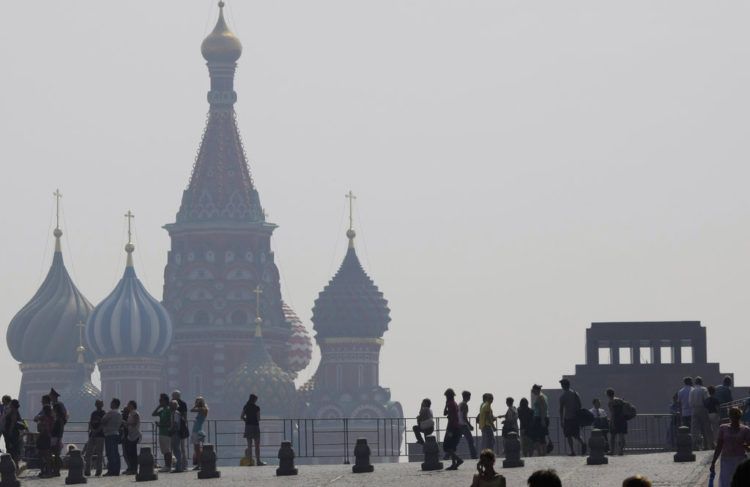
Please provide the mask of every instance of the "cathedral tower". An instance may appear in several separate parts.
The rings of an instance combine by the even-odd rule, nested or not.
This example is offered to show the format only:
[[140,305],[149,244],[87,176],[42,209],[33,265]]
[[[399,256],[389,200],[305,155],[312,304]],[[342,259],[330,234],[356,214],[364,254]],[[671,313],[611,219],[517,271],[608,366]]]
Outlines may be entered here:
[[401,404],[391,401],[390,391],[380,385],[379,368],[379,357],[384,335],[390,321],[390,312],[387,301],[369,276],[364,271],[357,255],[354,243],[356,234],[353,228],[351,206],[355,196],[350,192],[347,196],[350,201],[350,226],[346,234],[349,241],[347,253],[338,271],[319,295],[314,306],[312,319],[316,333],[316,339],[321,351],[321,360],[314,377],[302,389],[308,405],[305,417],[316,418],[370,418],[403,417]]
[[237,125],[234,107],[237,97],[234,87],[234,75],[242,49],[241,41],[228,29],[223,10],[224,5],[221,1],[219,16],[214,29],[202,43],[201,52],[207,63],[210,79],[208,120],[188,186],[184,193],[175,222],[164,226],[170,235],[171,246],[165,271],[164,304],[173,318],[175,334],[167,368],[168,388],[179,388],[189,397],[202,395],[216,402],[222,395],[226,375],[243,364],[254,341],[253,317],[255,313],[254,289],[259,286],[264,289],[259,308],[264,318],[262,334],[269,354],[280,368],[293,373],[300,364],[290,364],[289,347],[294,345],[292,327],[282,308],[279,274],[271,247],[271,237],[276,225],[267,222],[256,187],[250,173]]
[[156,404],[159,396],[163,391],[165,355],[172,341],[172,324],[166,309],[148,293],[136,275],[132,254],[136,250],[131,240],[131,226],[132,213],[128,211],[128,242],[125,247],[127,255],[126,267],[123,276],[114,289],[91,313],[86,324],[86,342],[96,356],[101,375],[102,395],[106,402],[114,396],[124,401],[134,399],[139,404]]
[[64,264],[61,246],[62,231],[60,227],[60,191],[55,191],[57,206],[57,224],[54,230],[55,246],[52,263],[45,279],[30,301],[18,312],[9,324],[6,337],[9,350],[14,358],[21,363],[22,380],[18,398],[22,407],[22,417],[34,416],[39,409],[41,396],[48,393],[51,386],[60,391],[68,390],[77,377],[83,377],[88,381],[93,370],[94,357],[85,351],[77,356],[77,348],[80,344],[77,325],[87,319],[93,307],[74,284]]

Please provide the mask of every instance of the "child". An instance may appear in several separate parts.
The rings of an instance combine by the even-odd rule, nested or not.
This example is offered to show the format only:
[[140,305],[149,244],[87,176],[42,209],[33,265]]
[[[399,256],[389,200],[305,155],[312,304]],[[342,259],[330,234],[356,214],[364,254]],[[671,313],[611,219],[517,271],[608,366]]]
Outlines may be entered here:
[[489,449],[485,449],[481,452],[477,467],[478,473],[473,476],[472,487],[506,487],[506,482],[505,478],[494,470],[494,466],[496,459],[494,452]]

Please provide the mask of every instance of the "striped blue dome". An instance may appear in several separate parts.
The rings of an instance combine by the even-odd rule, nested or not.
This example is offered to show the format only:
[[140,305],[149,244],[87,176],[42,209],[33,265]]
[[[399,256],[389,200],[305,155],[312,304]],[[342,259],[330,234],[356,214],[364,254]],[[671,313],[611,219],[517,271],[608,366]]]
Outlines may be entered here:
[[104,358],[139,356],[162,356],[171,344],[173,329],[167,310],[154,298],[146,290],[138,278],[132,265],[131,249],[128,256],[128,263],[123,276],[111,294],[107,297],[91,312],[86,325],[86,340],[89,347],[99,359]]

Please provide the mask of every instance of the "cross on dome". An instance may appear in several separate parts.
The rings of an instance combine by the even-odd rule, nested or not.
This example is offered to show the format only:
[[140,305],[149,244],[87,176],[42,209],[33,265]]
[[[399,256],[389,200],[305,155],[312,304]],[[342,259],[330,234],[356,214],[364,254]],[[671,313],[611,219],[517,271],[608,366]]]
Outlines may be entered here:
[[353,228],[353,208],[354,200],[357,198],[351,190],[344,196],[349,200],[349,227],[346,233],[346,235],[349,240],[349,247],[353,249],[353,241],[356,236],[356,233]]

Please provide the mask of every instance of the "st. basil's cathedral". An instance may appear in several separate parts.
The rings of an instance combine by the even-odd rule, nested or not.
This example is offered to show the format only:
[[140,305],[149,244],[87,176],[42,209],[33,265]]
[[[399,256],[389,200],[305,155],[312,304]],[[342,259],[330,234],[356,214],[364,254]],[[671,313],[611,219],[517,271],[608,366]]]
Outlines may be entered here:
[[[14,316],[7,330],[7,345],[23,372],[19,398],[26,418],[36,413],[41,397],[53,387],[60,391],[74,421],[87,419],[96,398],[133,399],[145,406],[156,405],[159,393],[179,389],[187,400],[203,395],[212,406],[214,418],[236,418],[251,391],[261,398],[265,417],[290,418],[402,418],[401,404],[391,400],[390,391],[379,384],[379,354],[390,319],[388,303],[360,264],[355,248],[355,232],[350,223],[347,253],[339,269],[314,303],[312,321],[322,358],[312,378],[299,389],[293,383],[298,373],[310,365],[313,348],[312,339],[299,317],[283,300],[270,239],[277,225],[267,221],[258,190],[251,176],[236,121],[234,75],[243,45],[226,25],[221,1],[218,22],[200,47],[210,75],[208,119],[193,170],[174,222],[164,226],[172,241],[164,273],[163,302],[153,297],[139,280],[132,256],[136,249],[129,236],[125,249],[126,263],[121,280],[103,301],[94,307],[73,282],[64,264],[59,221],[54,231],[55,247],[50,270],[34,297]],[[101,390],[90,381],[94,367],[100,368]]]

